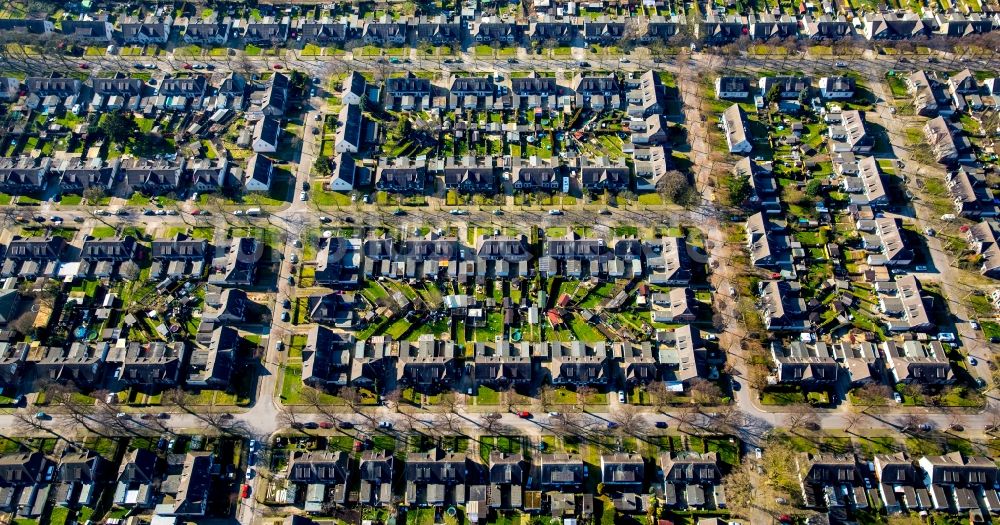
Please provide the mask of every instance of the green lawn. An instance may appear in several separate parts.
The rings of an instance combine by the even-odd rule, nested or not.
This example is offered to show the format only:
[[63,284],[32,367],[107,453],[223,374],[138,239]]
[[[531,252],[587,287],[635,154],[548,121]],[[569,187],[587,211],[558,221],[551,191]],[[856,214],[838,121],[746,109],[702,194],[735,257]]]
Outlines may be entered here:
[[485,386],[479,386],[476,392],[476,403],[480,405],[495,405],[500,403],[500,393]]

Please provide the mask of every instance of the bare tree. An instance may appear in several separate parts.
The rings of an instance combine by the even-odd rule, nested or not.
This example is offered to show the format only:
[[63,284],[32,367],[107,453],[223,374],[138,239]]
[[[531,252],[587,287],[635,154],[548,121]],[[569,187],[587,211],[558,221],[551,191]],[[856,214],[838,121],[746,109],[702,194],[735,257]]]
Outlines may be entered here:
[[549,385],[540,386],[538,398],[540,407],[544,411],[548,411],[554,401],[555,395],[555,391],[553,387]]
[[863,412],[878,412],[888,404],[888,400],[891,394],[889,387],[883,384],[873,383],[869,383],[858,389],[855,394],[855,404],[861,408]]
[[900,432],[913,432],[917,431],[927,424],[927,419],[924,415],[917,413],[909,413],[902,415],[899,419]]
[[591,398],[596,392],[595,388],[588,386],[582,386],[577,389],[576,396],[576,409],[580,412],[585,412],[587,400]]
[[456,434],[460,432],[461,428],[461,417],[452,412],[439,413],[435,418],[435,421],[438,426],[438,430],[442,429],[446,429],[448,434]]
[[678,423],[678,430],[684,432],[685,426],[692,428],[699,415],[699,411],[697,407],[688,405],[683,407],[677,412],[674,415]]
[[619,430],[622,435],[629,436],[634,436],[645,435],[646,431],[646,423],[634,405],[624,404],[619,407],[611,416],[613,421],[618,424]]
[[500,413],[492,412],[491,413],[483,414],[481,417],[483,424],[483,431],[490,434],[496,433],[501,424],[502,416]]
[[668,408],[676,396],[676,394],[670,390],[663,381],[653,381],[646,387],[646,391],[649,396],[651,404],[656,411],[663,412]]
[[796,433],[800,430],[804,429],[812,431],[819,428],[819,419],[816,411],[814,407],[806,403],[798,403],[789,407],[789,412],[785,417],[785,425],[789,432]]
[[720,388],[715,383],[699,378],[690,388],[691,401],[700,405],[714,405],[719,404],[722,394]]

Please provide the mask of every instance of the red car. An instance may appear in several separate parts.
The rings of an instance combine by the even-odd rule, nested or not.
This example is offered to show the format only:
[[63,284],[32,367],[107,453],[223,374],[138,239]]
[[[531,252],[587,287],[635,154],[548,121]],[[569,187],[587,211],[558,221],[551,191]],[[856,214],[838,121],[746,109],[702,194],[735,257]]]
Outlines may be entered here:
[[85,63],[79,63],[78,66],[81,69],[89,69],[89,64]]
[[521,418],[528,419],[532,417],[531,413],[527,411],[521,411],[516,414]]
[[319,427],[323,429],[330,429],[334,426],[331,422],[325,421],[319,423]]
[[241,498],[245,499],[249,497],[251,489],[251,487],[247,484],[243,484],[241,488],[241,493],[240,491]]
[[197,216],[202,214],[201,210],[193,210],[191,213],[192,216]]
[[188,70],[192,69],[192,65],[188,63],[184,63],[182,66],[183,69],[188,69]]
[[273,65],[273,69],[279,70],[277,69],[281,69],[284,67],[280,64],[275,64]]

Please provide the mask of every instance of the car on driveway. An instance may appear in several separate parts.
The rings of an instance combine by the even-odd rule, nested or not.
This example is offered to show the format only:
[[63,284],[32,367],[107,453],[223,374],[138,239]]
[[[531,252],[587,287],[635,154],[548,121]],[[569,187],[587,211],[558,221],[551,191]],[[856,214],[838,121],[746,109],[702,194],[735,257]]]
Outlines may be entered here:
[[900,405],[903,401],[902,397],[901,397],[900,393],[896,392],[893,393],[893,398],[896,403],[900,403]]

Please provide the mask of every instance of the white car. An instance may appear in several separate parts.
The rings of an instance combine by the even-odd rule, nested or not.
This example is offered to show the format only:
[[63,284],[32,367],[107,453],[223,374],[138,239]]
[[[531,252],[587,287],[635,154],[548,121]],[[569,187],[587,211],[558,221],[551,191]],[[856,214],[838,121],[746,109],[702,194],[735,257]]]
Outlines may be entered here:
[[903,400],[901,396],[898,392],[894,392],[893,394],[893,398],[895,402],[900,404],[904,401]]
[[301,191],[300,194],[300,201],[305,201],[307,198],[307,194],[305,191]]
[[974,330],[979,330],[980,328],[980,326],[978,322],[973,320],[971,321],[969,321],[969,326]]
[[624,391],[618,391],[618,397],[619,403],[626,403],[626,396]]
[[754,451],[756,459],[761,459],[762,457],[762,449],[759,447],[755,447]]
[[954,342],[956,339],[955,334],[951,333],[940,333],[936,336],[938,340],[944,342]]
[[554,216],[563,215],[563,211],[557,209],[553,209],[548,211],[548,214]]

